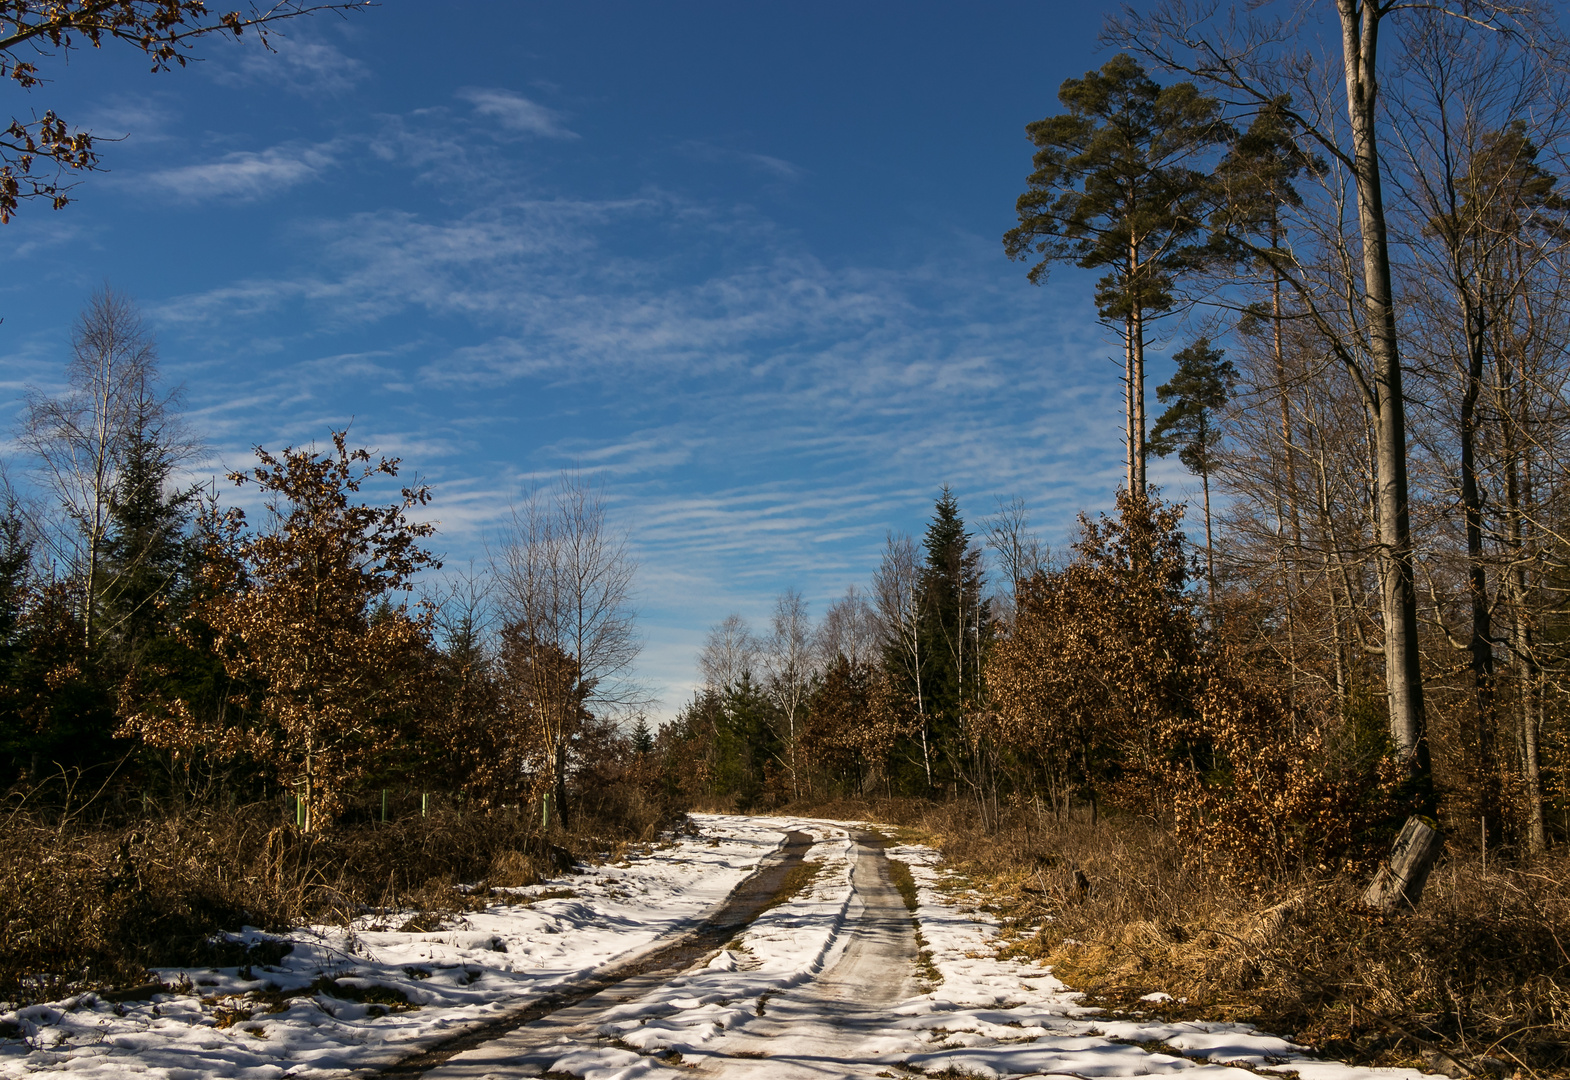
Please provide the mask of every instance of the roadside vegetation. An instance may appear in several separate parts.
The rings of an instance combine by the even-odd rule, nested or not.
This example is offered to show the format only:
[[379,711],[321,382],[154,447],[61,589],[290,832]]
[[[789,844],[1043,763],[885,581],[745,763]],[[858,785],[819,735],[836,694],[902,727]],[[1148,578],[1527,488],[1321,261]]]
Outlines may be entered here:
[[432,492],[400,481],[401,462],[354,448],[340,431],[323,447],[257,448],[255,467],[228,476],[257,521],[214,488],[182,487],[179,478],[201,449],[184,425],[179,395],[161,384],[155,345],[132,303],[107,289],[93,298],[77,324],[63,393],[30,393],[17,434],[33,465],[28,488],[6,488],[0,511],[0,780],[6,787],[0,867],[0,1000],[31,1001],[146,982],[148,967],[236,960],[220,935],[248,926],[277,931],[308,922],[344,923],[369,911],[434,927],[494,886],[519,886],[657,835],[681,819],[683,809],[648,758],[653,743],[628,674],[636,649],[627,600],[634,566],[594,484],[572,474],[520,503],[491,567],[443,578],[429,546],[436,528],[420,518]]
[[1008,810],[1001,826],[988,831],[960,804],[935,805],[923,800],[850,798],[795,809],[838,819],[886,822],[943,852],[946,867],[986,898],[985,908],[1003,923],[999,954],[1041,964],[1094,1005],[1129,1015],[1236,1021],[1285,1035],[1328,1056],[1372,1065],[1408,1065],[1455,1075],[1558,1076],[1570,1062],[1570,957],[1570,864],[1561,854],[1523,865],[1452,856],[1433,874],[1418,908],[1394,914],[1371,912],[1359,904],[1365,876],[1313,871],[1243,881],[1217,868],[1151,820],[1115,813],[1091,824],[1089,805],[1078,803],[1065,815],[1043,815],[1029,805]]

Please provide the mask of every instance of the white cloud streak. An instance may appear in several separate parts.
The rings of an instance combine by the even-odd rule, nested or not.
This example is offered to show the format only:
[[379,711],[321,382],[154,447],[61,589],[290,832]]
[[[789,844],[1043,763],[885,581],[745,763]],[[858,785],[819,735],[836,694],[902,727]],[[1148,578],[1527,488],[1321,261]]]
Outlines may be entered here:
[[477,115],[491,121],[507,133],[552,139],[573,140],[580,138],[578,134],[565,127],[562,114],[510,90],[495,88],[463,88],[456,93],[457,97],[470,103]]
[[[989,269],[992,251],[966,241],[911,267],[828,266],[753,211],[698,204],[654,190],[608,200],[512,198],[444,218],[406,212],[366,214],[301,230],[299,273],[242,281],[171,301],[155,312],[164,326],[208,341],[210,355],[259,357],[250,386],[223,388],[244,406],[215,405],[212,421],[238,432],[269,416],[287,439],[319,438],[350,396],[383,447],[396,447],[435,484],[440,547],[455,560],[479,554],[516,493],[570,464],[606,475],[640,552],[643,603],[651,629],[649,659],[669,709],[678,704],[691,673],[679,668],[679,627],[701,628],[792,583],[823,604],[871,573],[887,527],[919,530],[941,483],[954,483],[972,520],[992,510],[994,495],[1025,495],[1049,541],[1062,542],[1079,508],[1106,505],[1118,479],[1117,381],[1093,323],[1056,314],[1054,304],[1087,307],[1072,285],[1027,292]],[[411,319],[423,329],[400,346],[370,350],[350,344]]]
[[245,86],[260,84],[278,86],[302,96],[343,94],[367,78],[372,74],[365,64],[347,55],[332,44],[300,36],[272,31],[268,36],[269,48],[263,48],[253,34],[233,44],[240,52],[230,63],[214,65],[211,76],[222,85]]
[[147,178],[150,183],[179,198],[190,201],[213,199],[257,200],[280,194],[293,187],[319,178],[324,171],[336,164],[337,146],[332,143],[313,145],[283,145],[260,151],[234,151],[213,162],[188,165],[154,171]]

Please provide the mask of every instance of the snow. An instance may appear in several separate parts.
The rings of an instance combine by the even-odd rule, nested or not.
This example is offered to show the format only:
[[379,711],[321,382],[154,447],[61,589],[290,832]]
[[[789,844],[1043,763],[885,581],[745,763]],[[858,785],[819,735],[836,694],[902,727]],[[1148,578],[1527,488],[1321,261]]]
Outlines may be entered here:
[[[759,819],[736,819],[720,833],[707,829],[665,848],[516,891],[518,902],[467,915],[454,926],[427,933],[380,928],[373,918],[350,927],[307,926],[290,935],[294,950],[271,968],[256,967],[248,981],[237,968],[157,971],[162,983],[191,989],[116,1005],[89,993],[56,1003],[8,1011],[0,1004],[0,1021],[19,1025],[25,1038],[0,1041],[0,1077],[18,1077],[41,1071],[64,1071],[74,1076],[160,1080],[316,1076],[390,1062],[464,1027],[526,1004],[613,961],[628,959],[698,921],[783,840],[778,827]],[[402,993],[414,1008],[356,1002],[319,991],[289,997],[224,1026],[236,1010],[249,1011],[240,994],[272,987],[286,996],[327,978],[346,988],[380,987]],[[269,936],[250,929],[240,936],[252,942]],[[571,893],[530,903],[530,896]]]
[[[769,909],[711,958],[674,978],[639,978],[456,1058],[428,1074],[432,1080],[570,1073],[591,1080],[634,1080],[681,1067],[754,1080],[956,1072],[981,1077],[1124,1077],[1181,1073],[1202,1080],[1296,1073],[1302,1080],[1417,1080],[1415,1070],[1361,1068],[1314,1059],[1284,1039],[1232,1024],[1110,1018],[1092,1010],[1043,968],[992,956],[998,925],[979,910],[982,898],[939,869],[937,852],[915,845],[888,846],[888,856],[909,863],[918,885],[917,922],[941,982],[930,986],[909,962],[881,961],[862,928],[869,853],[853,839],[859,823],[695,814],[702,835],[519,892],[574,895],[495,906],[438,932],[312,926],[291,935],[295,950],[270,970],[164,971],[161,979],[190,989],[118,1006],[89,995],[0,1014],[27,1035],[0,1043],[0,1079],[57,1071],[85,1077],[145,1077],[152,1080],[342,1076],[389,1063],[478,1022],[495,1018],[614,961],[630,958],[695,924],[795,828],[812,836],[817,876],[795,900]],[[351,1001],[322,991],[324,977],[344,988],[379,988],[405,995],[414,1008]],[[289,996],[247,1018],[239,994],[270,984]]]

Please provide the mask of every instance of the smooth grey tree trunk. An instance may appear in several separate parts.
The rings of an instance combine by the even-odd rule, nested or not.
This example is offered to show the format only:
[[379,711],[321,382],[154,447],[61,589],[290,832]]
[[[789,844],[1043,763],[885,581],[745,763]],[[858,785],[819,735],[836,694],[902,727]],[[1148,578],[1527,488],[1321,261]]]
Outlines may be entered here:
[[1409,511],[1404,399],[1376,133],[1377,95],[1377,43],[1383,9],[1363,0],[1336,0],[1342,26],[1347,102],[1354,154],[1359,224],[1362,242],[1365,318],[1371,355],[1377,485],[1376,497],[1385,640],[1384,647],[1391,738],[1398,759],[1413,777],[1429,773]]
[[[1288,690],[1289,702],[1295,706],[1298,675],[1295,608],[1301,584],[1298,566],[1303,550],[1303,533],[1298,502],[1298,480],[1283,336],[1282,283],[1280,272],[1273,268],[1271,290],[1273,345],[1279,404],[1280,431],[1285,469],[1284,484],[1285,524],[1289,527],[1290,545],[1282,544],[1290,554],[1283,553],[1282,562],[1289,677]],[[1278,215],[1272,214],[1271,242],[1273,250],[1281,246],[1283,237]],[[1278,532],[1283,523],[1278,506]]]

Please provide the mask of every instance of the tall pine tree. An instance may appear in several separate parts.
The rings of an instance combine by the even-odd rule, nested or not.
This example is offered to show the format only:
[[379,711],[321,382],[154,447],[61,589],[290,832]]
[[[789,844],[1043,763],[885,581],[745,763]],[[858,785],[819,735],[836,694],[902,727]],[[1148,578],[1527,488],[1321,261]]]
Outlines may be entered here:
[[1063,82],[1057,96],[1068,111],[1028,124],[1026,131],[1037,148],[1027,188],[1015,204],[1020,224],[1004,235],[1005,253],[1014,260],[1038,260],[1028,273],[1031,281],[1040,285],[1052,263],[1069,263],[1087,269],[1106,269],[1095,294],[1102,319],[1118,327],[1124,348],[1128,490],[1143,498],[1147,450],[1144,377],[1146,321],[1173,310],[1175,276],[1195,263],[1201,247],[1193,242],[1205,218],[1209,179],[1193,166],[1228,133],[1216,99],[1200,94],[1191,82],[1159,86],[1130,55],[1118,54],[1097,71]]

